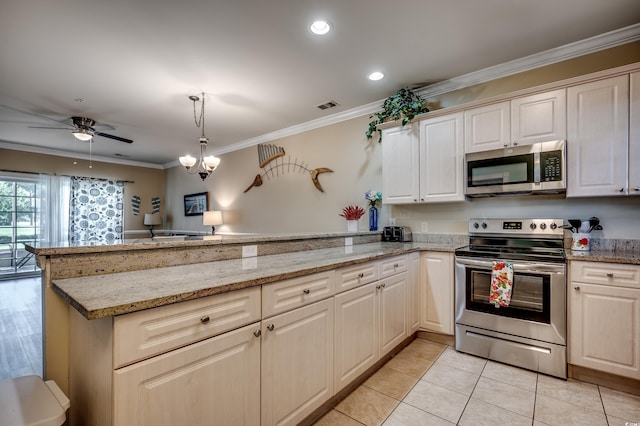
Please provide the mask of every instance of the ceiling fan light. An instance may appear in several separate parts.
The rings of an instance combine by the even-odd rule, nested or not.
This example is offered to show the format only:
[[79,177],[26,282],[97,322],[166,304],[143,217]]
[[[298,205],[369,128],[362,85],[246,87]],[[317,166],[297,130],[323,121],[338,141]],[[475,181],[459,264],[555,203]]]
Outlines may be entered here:
[[194,166],[197,160],[193,157],[189,155],[185,156],[183,156],[179,157],[179,160],[180,164],[188,169],[193,166]]
[[203,158],[204,164],[205,162],[206,167],[212,171],[215,170],[220,163],[221,159],[212,155],[211,156],[207,156]]
[[84,142],[92,140],[93,134],[85,129],[77,129],[72,132],[72,133],[75,138],[79,140]]

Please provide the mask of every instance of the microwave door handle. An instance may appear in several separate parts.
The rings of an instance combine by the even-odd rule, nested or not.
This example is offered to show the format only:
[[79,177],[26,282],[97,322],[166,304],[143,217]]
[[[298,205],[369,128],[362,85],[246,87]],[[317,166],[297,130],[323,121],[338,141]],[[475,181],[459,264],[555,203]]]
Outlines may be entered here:
[[540,158],[540,154],[539,152],[535,152],[533,153],[534,157],[534,168],[533,173],[534,183],[540,183],[541,181],[541,175]]

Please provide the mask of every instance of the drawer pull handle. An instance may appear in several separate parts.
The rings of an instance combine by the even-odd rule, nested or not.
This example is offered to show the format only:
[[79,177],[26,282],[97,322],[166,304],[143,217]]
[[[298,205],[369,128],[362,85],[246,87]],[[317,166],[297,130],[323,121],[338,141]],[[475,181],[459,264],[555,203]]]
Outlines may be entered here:
[[579,286],[575,286],[574,289],[574,290],[579,291],[580,289],[580,287]]
[[618,189],[618,192],[623,193],[625,189],[623,188],[625,187],[622,187]]
[[305,294],[310,294],[310,289],[304,289],[303,292]]
[[268,326],[267,324],[267,328],[269,331],[273,331],[275,329],[275,325],[273,324],[269,324]]
[[210,321],[210,317],[207,315],[203,316],[200,320],[200,321],[202,324],[206,324]]
[[386,283],[382,283],[381,286],[383,288],[387,287],[386,286]]
[[260,337],[261,335],[261,330],[257,329],[259,330],[255,330],[253,333],[255,337]]
[[613,278],[614,274],[612,273],[606,273],[606,276],[609,278]]
[[358,274],[358,278],[363,278],[364,276],[364,272],[363,274],[362,272]]
[[381,289],[381,285],[377,285],[376,288],[376,290],[380,290]]
[[397,264],[396,262],[393,266],[394,268],[398,268],[399,266],[398,262]]

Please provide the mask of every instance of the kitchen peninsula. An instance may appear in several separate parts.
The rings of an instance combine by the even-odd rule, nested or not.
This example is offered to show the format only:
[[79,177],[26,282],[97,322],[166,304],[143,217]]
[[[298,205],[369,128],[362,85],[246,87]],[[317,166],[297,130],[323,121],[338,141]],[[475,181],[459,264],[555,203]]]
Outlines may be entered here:
[[[419,250],[441,251],[451,255],[456,246],[464,244],[464,236],[440,243],[380,243],[380,233],[363,232],[354,234],[218,237],[175,242],[133,241],[118,245],[71,247],[31,247],[43,271],[46,338],[45,346],[46,376],[55,380],[72,397],[71,424],[117,424],[121,414],[136,409],[128,402],[141,386],[134,370],[140,364],[147,373],[155,367],[150,364],[186,349],[215,353],[214,347],[198,349],[200,345],[216,345],[220,336],[231,338],[242,333],[257,337],[262,333],[263,353],[270,343],[267,331],[287,329],[278,325],[278,320],[292,314],[308,315],[304,321],[317,322],[316,333],[310,333],[310,354],[326,354],[310,360],[332,385],[315,401],[311,401],[312,408],[331,397],[336,392],[360,375],[349,371],[333,380],[334,338],[333,334],[334,294],[336,299],[335,320],[340,321],[338,299],[351,293],[345,290],[371,291],[376,305],[375,332],[381,331],[380,347],[364,366],[371,366],[412,337],[418,326],[419,304]],[[252,348],[251,360],[235,361],[248,367],[241,374],[253,373],[253,388],[245,390],[253,394],[260,389],[260,358],[255,359],[256,344],[236,342],[234,347]],[[268,403],[262,400],[262,417],[279,418],[283,409],[280,402]],[[167,318],[175,323],[159,325],[165,334],[154,334],[144,325],[161,323]],[[256,245],[258,257],[242,258],[243,247]],[[311,411],[307,408],[292,412],[291,422],[302,420]],[[182,321],[185,315],[195,317],[196,329]],[[331,359],[331,368],[322,368],[322,360]],[[136,343],[145,333],[150,335],[148,342]],[[128,390],[126,396],[118,395],[117,388]],[[262,371],[262,388],[269,378]],[[363,332],[355,324],[354,336]],[[180,357],[184,363],[189,355],[185,353]],[[114,368],[100,370],[105,363]],[[89,382],[80,378],[91,374]],[[345,357],[354,357],[352,350]]]

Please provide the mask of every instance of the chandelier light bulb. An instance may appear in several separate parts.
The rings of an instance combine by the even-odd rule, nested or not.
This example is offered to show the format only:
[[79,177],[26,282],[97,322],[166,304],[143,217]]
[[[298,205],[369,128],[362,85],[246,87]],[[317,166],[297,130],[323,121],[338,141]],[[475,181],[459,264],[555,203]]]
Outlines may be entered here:
[[180,162],[182,166],[186,167],[188,169],[195,165],[197,160],[193,157],[191,155],[187,155],[185,156],[179,157],[179,162]]

